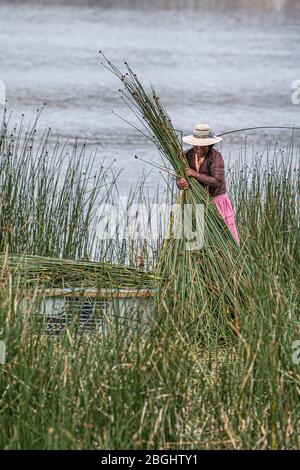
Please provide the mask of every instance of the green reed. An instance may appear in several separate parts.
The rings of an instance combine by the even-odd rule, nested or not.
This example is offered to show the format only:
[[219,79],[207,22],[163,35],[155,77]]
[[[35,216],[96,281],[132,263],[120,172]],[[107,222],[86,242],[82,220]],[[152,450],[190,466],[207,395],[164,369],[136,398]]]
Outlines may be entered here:
[[[23,117],[18,124],[12,125],[5,113],[1,129],[0,162],[0,252],[4,253],[7,246],[12,254],[91,261],[111,262],[137,268],[145,271],[154,269],[164,234],[160,234],[159,239],[146,242],[137,238],[107,236],[108,229],[102,220],[107,220],[106,206],[119,205],[122,209],[115,229],[118,233],[120,221],[128,218],[129,208],[136,202],[143,203],[150,212],[151,204],[161,199],[160,190],[152,197],[144,191],[146,175],[130,189],[125,206],[122,206],[118,189],[116,183],[120,172],[113,170],[112,164],[105,164],[96,147],[92,152],[86,143],[81,143],[76,139],[69,143],[53,137],[51,129],[41,130],[38,119],[31,125],[25,128]],[[127,221],[134,228],[136,220]]]
[[[300,339],[299,222],[299,174],[298,151],[292,143],[284,152],[277,147],[267,148],[262,155],[242,155],[227,171],[228,190],[235,207],[238,229],[247,263],[251,271],[252,295],[239,304],[240,329],[234,335],[213,311],[208,322],[208,305],[195,302],[188,306],[187,313],[178,322],[173,298],[182,294],[174,289],[161,299],[162,308],[154,309],[146,329],[132,331],[130,323],[121,323],[117,317],[110,319],[111,327],[107,335],[77,333],[75,312],[74,323],[54,337],[44,335],[44,326],[38,318],[40,299],[33,296],[25,312],[18,272],[9,269],[9,257],[2,257],[0,273],[0,340],[5,340],[7,352],[6,363],[0,365],[0,448],[84,449],[180,448],[231,449],[299,449],[299,408],[300,370],[293,342]],[[117,258],[120,249],[120,258],[127,259],[127,247],[121,243],[111,248]],[[202,282],[199,275],[187,289],[191,298]],[[191,326],[204,330],[205,334],[191,334]],[[157,257],[151,247],[148,259]]]
[[0,152],[0,189],[1,193],[0,208],[0,252],[8,243],[12,252],[71,258],[90,258],[93,241],[89,234],[89,228],[95,216],[95,202],[101,198],[101,190],[107,185],[111,188],[109,168],[105,170],[100,166],[100,171],[94,171],[96,154],[88,154],[85,143],[81,144],[76,140],[72,143],[61,143],[57,140],[53,142],[51,129],[47,129],[41,137],[36,121],[26,129],[22,118],[19,124],[14,126],[7,122],[4,114]]

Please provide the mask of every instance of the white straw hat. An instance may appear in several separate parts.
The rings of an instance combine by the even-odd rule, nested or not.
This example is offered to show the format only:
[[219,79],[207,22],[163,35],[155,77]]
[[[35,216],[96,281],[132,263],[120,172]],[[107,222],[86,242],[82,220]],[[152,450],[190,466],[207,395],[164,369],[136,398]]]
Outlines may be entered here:
[[182,137],[183,142],[193,146],[205,146],[209,145],[214,144],[223,140],[221,137],[217,137],[207,124],[197,124],[194,129],[193,135],[189,135]]

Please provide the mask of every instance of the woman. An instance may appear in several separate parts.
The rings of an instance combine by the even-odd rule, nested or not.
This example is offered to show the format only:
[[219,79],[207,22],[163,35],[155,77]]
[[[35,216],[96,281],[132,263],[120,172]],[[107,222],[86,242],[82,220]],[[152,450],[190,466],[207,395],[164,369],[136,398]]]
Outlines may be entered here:
[[[193,146],[192,148],[185,153],[187,157],[190,167],[186,168],[185,172],[187,177],[193,177],[197,179],[201,185],[207,188],[220,214],[238,245],[240,244],[238,233],[236,228],[234,214],[230,200],[226,192],[226,186],[224,168],[224,161],[220,152],[213,148],[214,144],[221,141],[223,139],[216,136],[207,124],[199,124],[195,126],[193,134],[182,138],[183,142]],[[184,178],[177,177],[177,185],[180,190],[187,190],[189,187],[189,182]]]

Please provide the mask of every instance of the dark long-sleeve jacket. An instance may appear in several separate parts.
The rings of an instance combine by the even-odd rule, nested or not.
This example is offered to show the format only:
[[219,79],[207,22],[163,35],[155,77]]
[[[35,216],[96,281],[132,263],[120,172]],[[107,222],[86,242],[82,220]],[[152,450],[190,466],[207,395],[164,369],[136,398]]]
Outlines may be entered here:
[[[207,187],[210,195],[213,197],[226,193],[226,186],[224,165],[224,161],[222,156],[220,152],[215,149],[211,149],[205,157],[201,166],[198,178],[199,183],[203,186]],[[196,169],[194,165],[194,151],[193,147],[185,152],[188,161],[191,168]]]

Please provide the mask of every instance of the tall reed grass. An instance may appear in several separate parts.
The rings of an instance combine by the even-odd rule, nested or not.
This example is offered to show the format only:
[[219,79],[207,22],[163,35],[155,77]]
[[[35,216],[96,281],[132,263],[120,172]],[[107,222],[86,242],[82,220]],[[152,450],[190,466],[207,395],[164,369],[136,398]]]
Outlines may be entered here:
[[[38,300],[34,298],[25,315],[22,309],[22,297],[17,273],[12,275],[6,260],[1,268],[0,299],[0,339],[6,342],[6,363],[0,365],[0,447],[6,449],[133,449],[183,448],[228,449],[299,449],[300,366],[295,359],[293,342],[300,339],[299,322],[300,301],[299,262],[299,171],[298,150],[292,146],[284,153],[276,147],[274,152],[267,148],[267,155],[248,155],[246,162],[242,156],[227,172],[228,189],[234,204],[245,257],[250,270],[251,296],[239,304],[240,330],[233,334],[222,321],[224,315],[217,316],[204,304],[193,302],[188,306],[188,315],[181,315],[178,322],[173,297],[183,294],[175,289],[161,299],[163,307],[153,311],[153,318],[145,335],[144,329],[133,334],[116,320],[108,335],[75,335],[72,324],[57,337],[47,338],[35,312],[39,310]],[[35,245],[29,231],[29,243],[17,237],[14,242],[14,252]],[[199,275],[188,287],[191,296],[201,288]],[[62,246],[57,235],[57,243],[48,246]],[[119,244],[122,256],[126,250]],[[152,250],[148,258],[156,255]],[[187,307],[183,302],[182,311]]]
[[36,255],[90,259],[93,243],[89,234],[89,228],[95,216],[95,203],[101,201],[101,188],[107,188],[104,197],[111,187],[110,168],[105,169],[98,164],[99,171],[95,171],[95,154],[88,155],[85,143],[80,144],[76,141],[70,143],[57,141],[52,145],[51,129],[46,129],[41,137],[37,132],[38,116],[33,125],[25,127],[24,119],[17,125],[12,125],[5,113],[2,125],[0,152],[0,189],[1,193],[0,208],[1,229],[0,234],[0,252],[8,244],[12,252]]
[[[92,152],[86,143],[81,143],[77,140],[68,142],[55,139],[50,128],[42,131],[39,126],[39,113],[34,124],[25,126],[24,116],[18,124],[13,125],[5,112],[1,128],[0,161],[0,252],[4,253],[7,247],[13,254],[91,261],[112,262],[145,270],[154,270],[156,256],[163,238],[162,232],[157,240],[147,242],[123,237],[109,237],[106,233],[107,228],[104,224],[105,208],[119,205],[121,209],[115,232],[119,230],[120,221],[128,217],[129,209],[135,201],[141,203],[150,211],[151,204],[161,197],[159,191],[152,197],[144,191],[145,175],[129,191],[126,203],[122,203],[116,183],[119,175],[119,171],[113,171],[113,164],[106,164],[96,148]],[[135,221],[131,220],[127,222],[134,227]],[[169,189],[168,200],[172,197]]]

